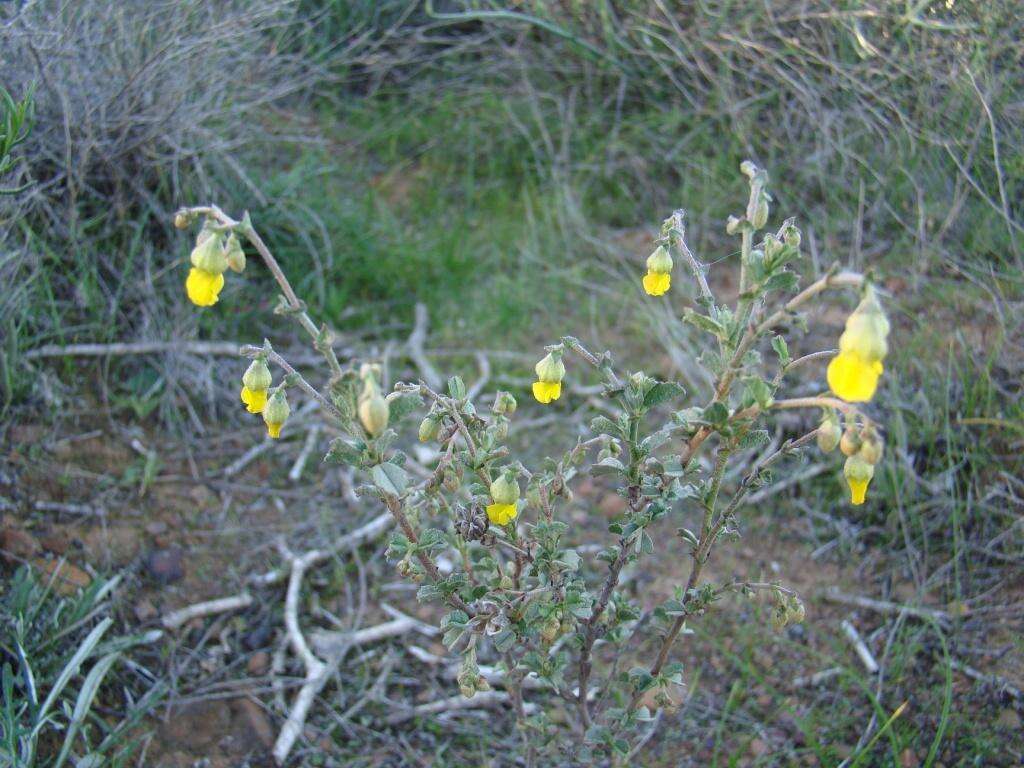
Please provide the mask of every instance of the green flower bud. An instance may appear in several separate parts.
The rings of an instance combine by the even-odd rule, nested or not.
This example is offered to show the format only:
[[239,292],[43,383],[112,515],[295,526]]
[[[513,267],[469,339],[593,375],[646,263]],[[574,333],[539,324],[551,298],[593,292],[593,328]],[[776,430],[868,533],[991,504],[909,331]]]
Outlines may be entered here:
[[190,259],[192,266],[211,274],[221,274],[227,269],[228,265],[222,244],[222,237],[218,233],[203,231],[197,238],[197,243],[191,252]]
[[242,380],[243,385],[250,390],[255,391],[266,390],[272,385],[272,377],[271,372],[265,360],[258,357],[252,361],[243,375]]
[[520,496],[520,489],[514,474],[510,470],[506,470],[495,480],[491,483],[490,492],[492,500],[497,504],[515,504],[518,500]]
[[757,166],[752,161],[746,160],[741,163],[740,168],[741,173],[751,179],[757,174],[758,170]]
[[379,389],[375,385],[364,390],[364,395],[360,398],[358,413],[360,420],[367,433],[373,437],[377,437],[384,432],[388,425],[390,410],[388,403],[381,394]]
[[826,411],[818,428],[816,438],[817,444],[820,450],[825,453],[831,452],[839,445],[842,435],[842,431],[837,417],[834,411]]
[[174,217],[174,225],[177,229],[182,230],[186,229],[190,224],[189,216],[183,212],[177,212]]
[[661,273],[668,273],[672,271],[673,267],[673,261],[668,251],[663,245],[659,245],[651,255],[647,258],[646,263],[647,269],[652,272]]
[[801,231],[794,225],[790,224],[785,227],[783,234],[783,238],[785,243],[791,247],[799,249],[801,242]]
[[849,424],[843,434],[839,444],[840,449],[843,454],[849,457],[855,454],[859,451],[861,444],[861,440],[854,426]]
[[439,432],[440,420],[435,414],[429,414],[421,421],[418,432],[418,437],[420,441],[425,443],[436,439]]
[[246,258],[240,242],[234,232],[231,232],[227,239],[225,247],[225,257],[228,268],[237,273],[243,272],[246,265]]
[[727,220],[726,229],[727,234],[734,235],[738,233],[743,222],[743,220],[733,215],[730,215]]
[[500,391],[496,393],[494,405],[492,409],[493,413],[511,416],[516,410],[517,406],[517,402],[515,398],[510,392]]
[[761,197],[757,204],[752,221],[753,226],[757,229],[760,229],[765,226],[769,217],[769,205],[767,200],[765,197]]
[[867,463],[873,466],[879,463],[882,458],[884,451],[884,442],[873,426],[867,426],[860,432],[861,445],[859,452],[859,456],[863,458]]
[[525,498],[528,505],[532,508],[538,510],[542,508],[542,502],[540,490],[538,485],[530,484],[527,489]]

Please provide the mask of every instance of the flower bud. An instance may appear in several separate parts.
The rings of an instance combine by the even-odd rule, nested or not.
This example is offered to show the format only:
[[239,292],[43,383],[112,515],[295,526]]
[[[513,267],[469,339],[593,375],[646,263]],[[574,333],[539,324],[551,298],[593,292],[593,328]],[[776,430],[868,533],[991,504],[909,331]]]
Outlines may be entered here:
[[843,434],[839,444],[840,449],[843,454],[849,457],[855,454],[859,451],[861,444],[861,440],[854,426],[849,424]]
[[272,376],[269,368],[265,360],[261,358],[256,358],[251,363],[243,375],[242,380],[244,386],[253,391],[260,390],[266,390],[271,386],[272,380]]
[[795,225],[789,224],[784,228],[783,235],[784,242],[789,246],[798,249],[801,244],[801,232]]
[[228,268],[237,273],[243,272],[246,265],[246,258],[240,242],[234,232],[231,232],[227,239],[225,249],[225,258]]
[[272,438],[279,438],[281,429],[290,414],[290,407],[288,403],[286,395],[283,389],[279,389],[271,395],[263,409],[263,418],[268,430],[268,435]]
[[212,275],[221,275],[228,267],[222,244],[222,238],[219,233],[206,233],[205,235],[201,232],[196,244],[190,255],[191,264],[196,268]]
[[867,488],[874,474],[874,467],[858,454],[847,457],[844,467],[844,475],[849,486],[851,495],[851,504],[860,505],[864,503]]
[[435,414],[429,414],[421,421],[418,432],[418,437],[420,441],[425,443],[434,440],[437,436],[439,432],[440,420]]
[[542,500],[540,490],[537,485],[529,485],[526,492],[525,498],[528,505],[532,508],[538,510],[542,508]]
[[520,489],[517,481],[514,475],[511,471],[504,471],[498,478],[491,483],[490,488],[490,493],[493,501],[499,504],[513,504],[517,502],[520,496]]
[[743,220],[733,215],[730,215],[727,220],[726,227],[727,234],[734,235],[740,230]]
[[492,409],[493,413],[511,416],[516,410],[517,406],[517,402],[515,398],[510,392],[500,391],[496,393],[494,405]]
[[766,225],[769,215],[769,205],[767,199],[762,196],[759,200],[755,208],[754,214],[751,222],[755,229],[760,229]]
[[757,174],[758,168],[752,161],[746,160],[741,163],[740,168],[741,173],[751,179]]
[[839,445],[842,435],[842,431],[839,424],[838,419],[834,411],[826,411],[818,428],[816,439],[819,449],[824,453],[828,453],[832,451]]
[[793,594],[787,601],[787,616],[788,622],[798,624],[803,622],[805,618],[805,609],[804,605],[800,599]]
[[363,427],[370,436],[377,437],[387,428],[390,414],[390,409],[388,403],[381,394],[379,388],[374,385],[365,389],[358,406],[358,414]]
[[766,258],[770,261],[774,259],[780,253],[783,248],[783,245],[774,234],[767,234],[764,239],[763,249]]
[[189,223],[189,218],[184,212],[179,212],[175,214],[173,222],[175,227],[180,230],[188,229]]
[[861,431],[860,436],[862,443],[858,454],[869,464],[873,466],[877,464],[882,458],[884,450],[884,442],[877,432],[874,427],[869,425]]
[[663,245],[659,245],[651,255],[647,258],[646,263],[647,269],[652,272],[663,273],[668,273],[672,271],[673,267],[673,261],[668,251]]

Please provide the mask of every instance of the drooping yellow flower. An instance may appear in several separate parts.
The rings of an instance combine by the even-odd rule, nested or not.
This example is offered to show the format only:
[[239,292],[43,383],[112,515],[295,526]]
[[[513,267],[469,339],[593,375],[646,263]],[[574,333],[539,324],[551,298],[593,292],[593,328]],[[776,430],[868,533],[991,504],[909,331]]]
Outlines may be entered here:
[[669,273],[649,272],[643,278],[643,286],[646,292],[652,296],[660,296],[665,294],[671,287],[671,276]]
[[275,439],[280,437],[281,429],[290,414],[290,407],[283,389],[279,389],[271,395],[262,412],[263,418],[268,430],[268,436]]
[[493,503],[487,506],[486,510],[489,520],[496,525],[506,525],[518,515],[518,502],[520,494],[520,488],[513,472],[505,471],[495,480],[491,484],[489,489]]
[[659,245],[656,249],[648,258],[646,264],[648,270],[642,281],[644,289],[649,295],[656,296],[664,295],[671,287],[671,273],[673,266],[673,261],[667,249],[663,246]]
[[195,305],[203,307],[215,305],[224,284],[223,274],[228,265],[220,235],[205,229],[199,233],[195,246],[190,255],[192,267],[186,281],[186,291],[189,298]]
[[535,397],[541,404],[547,404],[555,400],[559,399],[561,392],[561,382],[548,382],[538,381],[533,383],[532,390]]
[[261,358],[257,358],[252,362],[243,375],[242,380],[243,386],[240,394],[241,400],[247,407],[249,413],[261,413],[267,404],[268,390],[272,382],[271,372],[265,361]]
[[851,493],[851,503],[856,506],[864,503],[868,486],[874,476],[874,467],[869,463],[858,453],[847,458],[844,467],[844,474]]
[[486,507],[486,512],[491,523],[498,525],[505,525],[515,519],[518,513],[517,504],[502,504],[494,503]]
[[192,267],[189,273],[185,284],[188,297],[196,306],[207,307],[216,304],[225,281],[223,274],[214,274],[198,268]]
[[541,404],[546,404],[558,399],[561,393],[561,384],[565,374],[565,366],[561,359],[561,351],[556,350],[549,353],[535,365],[535,369],[538,379],[532,386],[532,390],[535,397]]
[[830,361],[827,372],[828,385],[836,395],[849,402],[866,402],[872,398],[876,390],[879,378],[884,371],[882,362],[888,351],[887,337],[890,327],[873,288],[869,286],[861,302],[847,320],[845,329],[839,340],[839,354]]
[[846,402],[867,402],[874,396],[883,368],[881,361],[868,361],[854,352],[841,352],[829,362],[827,370],[827,380],[832,391]]
[[267,403],[267,390],[251,390],[247,387],[243,386],[240,394],[241,400],[246,406],[249,413],[256,414],[262,412]]

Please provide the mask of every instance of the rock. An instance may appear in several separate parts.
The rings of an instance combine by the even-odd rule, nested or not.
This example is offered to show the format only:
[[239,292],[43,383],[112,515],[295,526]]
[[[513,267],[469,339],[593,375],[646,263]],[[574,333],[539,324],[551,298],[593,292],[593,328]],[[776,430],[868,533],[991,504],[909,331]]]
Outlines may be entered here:
[[32,534],[19,528],[10,527],[0,531],[0,549],[6,559],[12,562],[19,562],[30,558],[41,551],[40,543]]
[[51,560],[41,557],[37,557],[31,563],[47,578],[53,577],[53,585],[56,592],[61,595],[68,596],[76,593],[81,589],[86,587],[92,582],[92,577],[82,569],[64,560]]
[[144,623],[149,621],[157,616],[158,612],[156,608],[148,598],[143,598],[135,604],[133,610],[134,614],[139,621]]
[[1000,713],[996,721],[997,726],[1008,729],[1012,732],[1019,732],[1021,727],[1021,719],[1018,713],[1013,708],[1004,708]]
[[64,556],[71,547],[74,540],[64,529],[55,529],[40,538],[40,542],[44,549],[58,555]]
[[162,740],[169,744],[186,745],[193,750],[197,750],[214,745],[225,733],[229,732],[231,723],[231,711],[224,700],[198,701],[172,711],[168,719],[159,730]]
[[258,651],[251,656],[247,663],[247,669],[249,674],[255,676],[262,676],[268,672],[270,665],[270,654],[265,651]]
[[274,731],[270,719],[263,708],[256,702],[248,698],[242,698],[235,701],[238,713],[258,740],[264,747],[269,748],[273,746],[275,739]]
[[169,547],[169,548],[153,550],[148,553],[145,558],[145,567],[149,576],[160,584],[167,585],[181,580],[185,576],[184,559],[184,551],[179,547]]

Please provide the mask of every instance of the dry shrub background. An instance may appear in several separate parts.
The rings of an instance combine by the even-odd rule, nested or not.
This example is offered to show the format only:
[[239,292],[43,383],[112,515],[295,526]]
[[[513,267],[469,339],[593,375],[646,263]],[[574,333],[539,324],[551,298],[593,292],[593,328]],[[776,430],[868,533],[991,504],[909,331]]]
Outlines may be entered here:
[[[537,2],[507,3],[344,1],[29,2],[0,6],[0,83],[17,98],[35,84],[35,125],[3,187],[31,182],[20,195],[0,197],[0,373],[5,443],[15,454],[26,446],[16,427],[41,422],[57,436],[93,424],[134,437],[159,429],[173,463],[206,440],[228,449],[209,460],[213,472],[247,448],[233,392],[235,343],[271,336],[284,347],[281,325],[261,319],[268,303],[260,279],[237,281],[225,292],[239,312],[198,314],[185,304],[180,285],[187,247],[169,228],[170,213],[184,201],[216,201],[231,211],[249,209],[316,312],[341,330],[345,352],[374,353],[403,346],[417,301],[429,308],[432,345],[453,370],[476,371],[475,349],[489,352],[494,379],[515,387],[544,326],[633,350],[636,365],[653,361],[694,390],[691,331],[678,323],[679,310],[653,311],[636,303],[635,276],[656,221],[679,204],[688,208],[694,250],[730,259],[722,224],[738,194],[735,166],[748,155],[770,170],[780,209],[799,212],[814,275],[836,262],[877,273],[894,319],[892,376],[883,407],[892,459],[877,485],[884,498],[860,517],[836,510],[833,477],[810,478],[750,524],[807,520],[813,545],[800,541],[793,558],[853,569],[853,582],[875,597],[981,610],[948,632],[950,658],[1019,681],[1020,643],[1005,635],[1020,623],[1020,567],[1024,553],[1020,476],[1024,203],[1024,21],[1015,2],[744,2]],[[911,691],[920,697],[900,743],[927,764],[1011,764],[1023,747],[999,722],[1021,706],[987,685],[956,685],[956,707],[946,706],[954,675],[931,628],[870,614],[873,641],[887,653],[889,697]],[[771,704],[753,704],[722,682],[697,695],[678,732],[686,744],[716,728],[715,760],[726,761],[728,733],[748,740],[787,698],[748,661],[763,639],[741,625],[731,629],[742,680]],[[857,693],[882,683],[846,677],[839,692],[816,694],[804,729],[835,727],[837,742],[857,742],[868,719]],[[320,513],[337,490],[330,482],[309,498],[292,533],[305,544],[324,535]],[[106,345],[85,356],[62,354],[66,344],[156,344],[155,353],[122,355]],[[81,487],[113,506],[138,503],[119,485]],[[368,686],[381,669],[368,663],[337,687]],[[990,727],[975,729],[970,713],[983,708]],[[799,739],[773,732],[765,743],[792,745]],[[393,749],[387,739],[360,732],[374,748]],[[209,693],[186,673],[183,689]],[[415,749],[438,744],[429,728]],[[945,734],[939,756],[929,753],[936,734]],[[827,336],[843,315],[823,316]],[[654,754],[674,755],[671,739]]]

